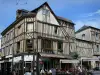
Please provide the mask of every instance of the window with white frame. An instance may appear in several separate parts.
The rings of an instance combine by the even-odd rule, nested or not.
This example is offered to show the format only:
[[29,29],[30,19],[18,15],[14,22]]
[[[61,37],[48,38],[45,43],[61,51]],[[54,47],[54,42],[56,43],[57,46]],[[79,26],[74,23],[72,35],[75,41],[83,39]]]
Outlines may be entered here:
[[27,30],[26,28],[27,32],[32,32],[33,30],[33,23],[27,23]]

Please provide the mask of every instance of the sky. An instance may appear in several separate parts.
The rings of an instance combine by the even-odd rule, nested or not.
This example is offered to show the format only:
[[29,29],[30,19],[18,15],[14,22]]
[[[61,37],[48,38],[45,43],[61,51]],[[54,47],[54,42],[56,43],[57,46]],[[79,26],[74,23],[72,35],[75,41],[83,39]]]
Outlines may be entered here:
[[0,33],[15,20],[16,16],[16,10],[19,9],[23,9],[32,10],[39,6],[45,2],[47,1],[52,9],[56,15],[61,16],[68,19],[72,20],[75,24],[75,29],[76,31],[81,27],[84,25],[89,25],[95,27],[100,28],[100,20],[99,22],[100,18],[100,0],[0,0],[0,10],[1,8],[0,13]]
[[23,9],[32,10],[39,6],[40,5],[47,1],[52,9],[56,15],[61,16],[68,19],[72,20],[75,24],[75,30],[77,30],[84,25],[90,25],[95,27],[100,28],[99,23],[100,25],[100,20],[99,22],[100,16],[100,0],[0,0],[0,10],[1,8],[0,13],[0,32],[1,32],[15,20],[16,16],[16,10],[19,9]]

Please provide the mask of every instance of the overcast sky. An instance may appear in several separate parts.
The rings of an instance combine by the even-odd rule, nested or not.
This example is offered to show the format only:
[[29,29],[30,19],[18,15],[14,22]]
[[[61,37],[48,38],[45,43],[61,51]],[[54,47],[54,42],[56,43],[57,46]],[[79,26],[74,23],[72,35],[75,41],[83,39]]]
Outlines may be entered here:
[[100,28],[99,23],[100,25],[100,0],[0,0],[0,32],[1,32],[15,20],[16,14],[16,10],[19,9],[23,9],[32,10],[40,5],[46,1],[47,1],[52,9],[56,15],[61,16],[67,18],[71,20],[76,24],[75,26],[76,30],[83,26],[84,25],[90,25],[95,27]]

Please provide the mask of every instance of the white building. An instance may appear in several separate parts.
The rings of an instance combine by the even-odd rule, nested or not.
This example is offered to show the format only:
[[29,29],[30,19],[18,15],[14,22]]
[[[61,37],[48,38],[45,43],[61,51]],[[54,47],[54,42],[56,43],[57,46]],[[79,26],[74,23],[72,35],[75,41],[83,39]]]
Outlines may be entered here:
[[[77,32],[76,30],[76,38],[79,38],[75,40],[81,39],[80,43],[79,41],[77,41],[76,48],[77,51],[81,51],[79,52],[82,57],[86,57],[82,59],[87,59],[87,61],[91,61],[92,67],[95,67],[97,63],[99,63],[100,49],[100,29],[90,26],[83,25],[85,26],[81,27]],[[77,49],[77,44],[79,46]],[[98,64],[97,66],[99,66]],[[81,47],[82,46],[84,47]]]

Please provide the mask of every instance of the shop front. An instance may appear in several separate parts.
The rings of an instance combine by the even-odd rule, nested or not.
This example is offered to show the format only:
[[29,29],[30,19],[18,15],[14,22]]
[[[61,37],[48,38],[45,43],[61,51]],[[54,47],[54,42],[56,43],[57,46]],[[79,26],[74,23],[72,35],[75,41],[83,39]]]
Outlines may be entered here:
[[70,68],[74,68],[78,65],[79,61],[80,60],[76,60],[72,59],[74,60],[65,59],[61,59],[60,61],[61,67],[63,70],[69,70]]
[[40,65],[42,65],[41,68],[42,69],[49,71],[49,70],[53,68],[57,69],[61,69],[60,66],[60,61],[61,59],[65,59],[66,57],[62,55],[48,54],[44,54],[40,53],[41,57],[42,64]]
[[48,71],[52,68],[55,68],[56,69],[60,67],[59,65],[60,63],[59,64],[59,59],[55,58],[49,58],[51,57],[47,58],[49,57],[43,57],[41,58],[40,69],[43,69]]
[[9,62],[9,59],[5,57],[2,57],[0,60],[0,75],[11,75],[11,62]]
[[81,68],[83,68],[83,67],[88,69],[92,69],[96,67],[100,67],[98,65],[99,59],[95,57],[90,58],[86,57],[82,57],[80,61],[81,63]]
[[38,64],[40,55],[37,53],[29,53],[31,54],[25,53],[21,53],[23,54],[18,54],[13,56],[10,58],[6,58],[6,57],[0,61],[1,66],[1,70],[2,74],[0,75],[11,75],[11,73],[18,75],[23,75],[27,72],[31,72],[30,73],[35,75],[39,75],[40,71],[39,70],[39,62]]

